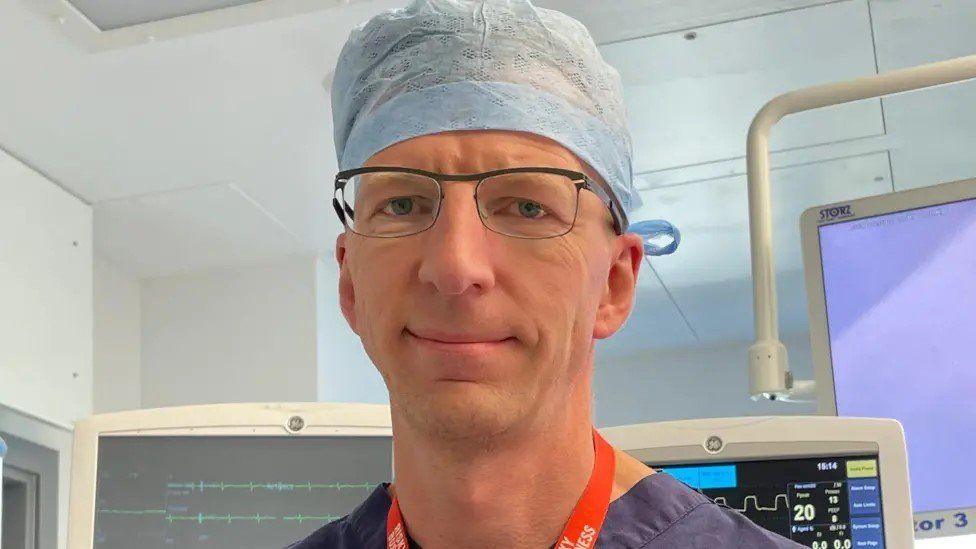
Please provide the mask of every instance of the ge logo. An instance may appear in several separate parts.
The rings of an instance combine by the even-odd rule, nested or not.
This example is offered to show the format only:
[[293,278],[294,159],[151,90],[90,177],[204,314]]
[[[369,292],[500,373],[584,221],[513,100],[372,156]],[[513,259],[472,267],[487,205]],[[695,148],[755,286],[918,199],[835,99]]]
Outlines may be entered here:
[[724,441],[718,436],[714,435],[708,437],[705,441],[703,445],[707,452],[712,453],[717,453],[721,451],[724,446]]
[[303,429],[305,425],[304,419],[300,416],[296,416],[289,417],[287,424],[288,429],[293,432],[297,432]]

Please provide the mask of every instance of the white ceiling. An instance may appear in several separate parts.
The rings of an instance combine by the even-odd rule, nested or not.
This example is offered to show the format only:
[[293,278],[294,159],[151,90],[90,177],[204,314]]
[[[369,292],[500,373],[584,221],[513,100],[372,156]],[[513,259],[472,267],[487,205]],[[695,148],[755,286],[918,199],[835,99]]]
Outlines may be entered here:
[[[27,0],[0,0],[0,146],[94,206],[97,253],[140,278],[263,261],[293,253],[328,252],[338,228],[329,204],[335,164],[328,96],[322,85],[350,28],[378,11],[403,4],[405,0],[376,0],[91,54]],[[703,342],[747,339],[752,335],[744,167],[745,134],[751,117],[765,101],[788,89],[976,52],[976,3],[971,0],[835,0],[633,0],[595,3],[587,0],[539,0],[538,4],[562,9],[586,22],[623,78],[645,207],[635,217],[668,217],[682,229],[684,240],[677,255],[652,260],[641,276],[639,303],[627,328],[603,347],[609,354],[630,354],[648,347],[678,347]],[[800,115],[785,121],[773,134],[777,253],[784,332],[802,333],[807,328],[797,225],[801,210],[820,203],[976,175],[976,85],[968,84]]]
[[[194,216],[196,226],[254,235],[271,225],[297,239],[302,250],[326,249],[338,227],[328,203],[335,166],[329,102],[321,80],[331,68],[350,28],[374,13],[401,3],[390,0],[352,4],[346,7],[100,53],[89,53],[59,33],[58,23],[26,8],[21,0],[0,0],[0,96],[0,146],[95,206],[98,251],[136,276],[149,277],[213,266],[215,256],[250,262],[293,251],[295,243],[280,237],[280,251],[260,242],[242,242],[232,255],[219,248],[220,235],[200,234],[190,241],[143,240],[144,235],[157,232],[179,235],[187,216]],[[249,199],[226,208],[214,208],[213,191],[191,191],[233,184],[232,200]],[[134,226],[149,208],[157,208],[142,227]],[[187,215],[167,218],[162,212],[179,209]]]

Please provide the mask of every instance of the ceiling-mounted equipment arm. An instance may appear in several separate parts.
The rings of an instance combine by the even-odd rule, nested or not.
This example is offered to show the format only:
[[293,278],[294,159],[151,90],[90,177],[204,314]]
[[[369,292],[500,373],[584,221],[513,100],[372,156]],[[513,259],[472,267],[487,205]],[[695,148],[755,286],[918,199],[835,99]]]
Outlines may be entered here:
[[853,80],[811,87],[783,94],[768,102],[756,115],[749,129],[747,144],[747,161],[751,254],[753,281],[755,342],[749,349],[750,394],[755,398],[764,397],[773,400],[802,400],[813,394],[813,381],[794,381],[790,372],[787,351],[779,338],[775,275],[772,251],[772,225],[769,148],[769,136],[773,127],[785,116],[799,112],[968,80],[976,78],[976,54],[950,60],[893,71]]

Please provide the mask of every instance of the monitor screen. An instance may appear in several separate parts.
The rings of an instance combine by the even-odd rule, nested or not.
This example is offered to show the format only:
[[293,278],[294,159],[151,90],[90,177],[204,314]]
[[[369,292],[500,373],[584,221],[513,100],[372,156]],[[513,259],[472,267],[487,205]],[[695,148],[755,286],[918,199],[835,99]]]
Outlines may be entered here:
[[976,406],[972,405],[976,384],[976,199],[967,200],[826,225],[818,228],[837,413],[842,416],[895,418],[904,426],[909,457],[913,510],[921,512],[967,507],[976,503],[976,476],[959,473],[970,469],[976,449],[976,437],[970,436],[976,421]]
[[699,464],[659,465],[647,464],[671,475],[720,504],[739,511],[758,525],[808,547],[819,549],[884,548],[881,490],[877,455],[870,455],[779,459]]
[[306,536],[323,525],[344,515],[364,500],[377,484],[390,481],[392,468],[392,446],[391,437],[239,436],[104,436],[99,438],[98,448],[93,547],[109,549],[153,548],[182,549],[258,549],[279,548]]

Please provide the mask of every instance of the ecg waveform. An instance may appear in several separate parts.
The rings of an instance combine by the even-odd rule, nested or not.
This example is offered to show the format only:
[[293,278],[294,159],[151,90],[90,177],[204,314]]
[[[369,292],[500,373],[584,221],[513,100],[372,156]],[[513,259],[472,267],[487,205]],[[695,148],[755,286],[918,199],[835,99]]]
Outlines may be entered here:
[[332,515],[318,516],[309,516],[298,514],[298,515],[282,517],[282,520],[289,521],[296,521],[300,523],[304,521],[329,522],[337,520],[342,517]]
[[160,516],[169,523],[190,521],[200,524],[211,522],[231,523],[244,521],[257,523],[273,521],[288,521],[301,523],[306,521],[329,522],[337,520],[342,517],[332,515],[310,515],[298,514],[279,517],[257,513],[253,515],[224,515],[199,513],[195,515],[187,515],[171,514],[165,509],[132,510],[122,509],[100,509],[97,513],[113,515],[145,516],[152,515]]
[[749,501],[752,500],[755,511],[770,512],[776,512],[780,510],[780,501],[782,500],[785,509],[789,509],[789,504],[787,494],[779,494],[775,496],[773,507],[764,507],[759,505],[758,496],[754,495],[744,496],[742,508],[735,507],[728,505],[726,497],[720,496],[713,499],[715,503],[729,507],[743,513],[747,513],[749,506]]
[[331,483],[321,484],[308,482],[304,483],[284,483],[280,482],[260,483],[251,482],[241,483],[231,483],[198,481],[181,483],[175,482],[167,483],[167,489],[182,489],[202,492],[206,490],[247,490],[252,492],[258,489],[272,491],[286,491],[303,490],[310,491],[318,489],[333,489],[338,491],[347,490],[373,490],[378,485],[371,483]]
[[[318,483],[306,482],[229,482],[200,480],[191,482],[167,482],[166,487],[172,497],[213,498],[204,494],[214,494],[227,493],[227,497],[236,497],[236,494],[261,492],[268,494],[262,497],[292,497],[286,494],[313,493],[324,494],[326,490],[340,492],[371,491],[379,484],[366,482],[357,483],[347,482]],[[299,524],[306,522],[324,523],[339,520],[340,516],[329,514],[308,514],[292,512],[284,515],[273,515],[261,513],[247,514],[225,514],[209,512],[187,513],[186,507],[167,506],[166,508],[135,509],[115,508],[98,509],[98,514],[131,517],[154,517],[167,524],[242,523],[262,524],[272,522]],[[262,498],[257,493],[254,498]],[[269,492],[277,493],[272,496]]]

